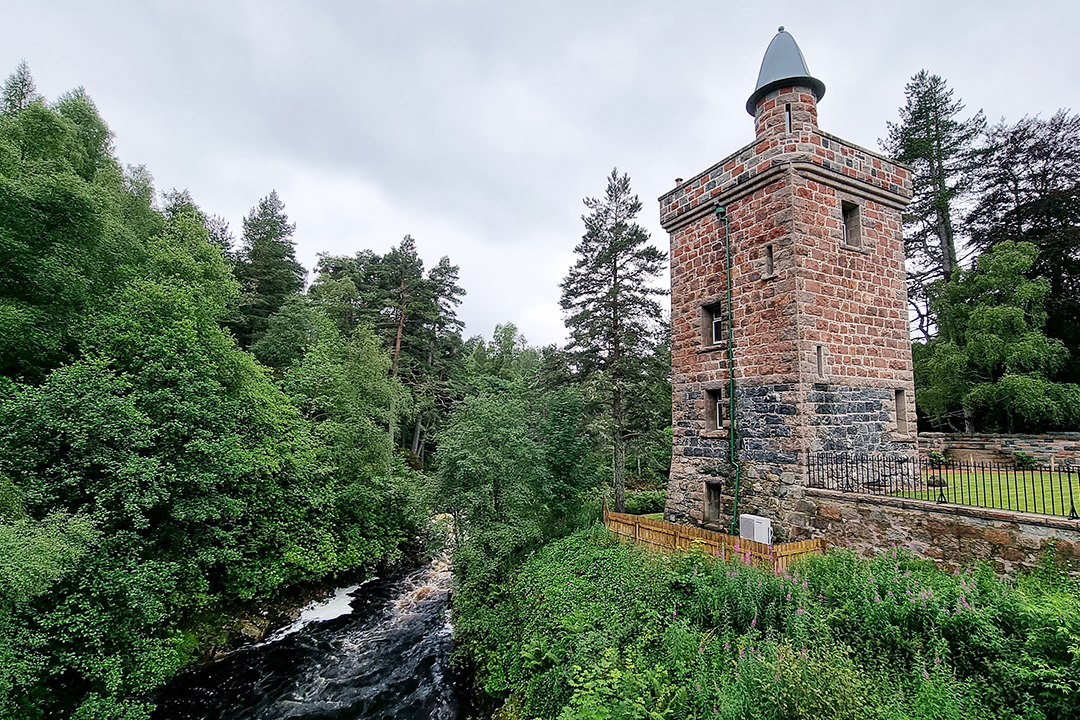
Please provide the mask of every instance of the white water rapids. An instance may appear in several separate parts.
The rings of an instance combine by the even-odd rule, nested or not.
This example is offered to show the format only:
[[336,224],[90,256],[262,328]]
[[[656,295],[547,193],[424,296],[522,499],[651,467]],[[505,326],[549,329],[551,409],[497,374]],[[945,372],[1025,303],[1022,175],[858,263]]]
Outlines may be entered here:
[[332,597],[308,606],[294,623],[273,633],[266,641],[234,651],[221,659],[178,676],[159,696],[155,720],[219,720],[306,718],[310,719],[385,718],[454,720],[460,700],[448,667],[453,644],[448,605],[451,572],[445,557],[409,573],[338,589]]

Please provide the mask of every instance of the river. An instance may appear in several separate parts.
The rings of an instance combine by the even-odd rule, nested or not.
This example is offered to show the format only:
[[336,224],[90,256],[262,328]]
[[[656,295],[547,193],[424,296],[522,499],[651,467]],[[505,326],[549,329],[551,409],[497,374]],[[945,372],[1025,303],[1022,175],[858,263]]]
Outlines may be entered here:
[[453,645],[449,614],[450,571],[445,558],[413,571],[339,589],[332,598],[308,606],[293,624],[277,631],[260,643],[241,648],[220,659],[177,676],[160,694],[154,720],[327,719],[380,718],[456,720],[464,702],[449,666]]

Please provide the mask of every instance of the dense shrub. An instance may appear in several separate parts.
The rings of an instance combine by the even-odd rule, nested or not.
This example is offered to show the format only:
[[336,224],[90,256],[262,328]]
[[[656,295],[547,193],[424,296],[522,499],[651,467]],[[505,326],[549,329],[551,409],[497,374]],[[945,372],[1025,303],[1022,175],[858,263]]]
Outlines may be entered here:
[[1047,568],[1011,583],[984,567],[952,575],[897,551],[868,560],[842,550],[808,559],[786,576],[696,554],[657,555],[615,542],[601,527],[547,545],[513,572],[479,592],[480,583],[460,583],[455,599],[455,627],[479,669],[483,689],[495,699],[510,698],[507,715],[532,718],[944,718],[979,717],[1072,718],[1080,714],[1080,591],[1075,582]]
[[639,515],[663,512],[666,499],[666,489],[655,489],[653,490],[631,491],[627,492],[625,503],[626,513]]

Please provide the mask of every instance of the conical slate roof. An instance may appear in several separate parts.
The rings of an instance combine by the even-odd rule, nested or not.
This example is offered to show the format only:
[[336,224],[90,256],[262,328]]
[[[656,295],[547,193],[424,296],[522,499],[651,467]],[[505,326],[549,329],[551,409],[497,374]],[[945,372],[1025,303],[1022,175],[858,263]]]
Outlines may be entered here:
[[816,99],[820,100],[825,95],[825,86],[823,82],[811,76],[802,53],[793,37],[781,26],[768,47],[762,62],[755,91],[748,100],[746,107],[749,114],[754,115],[757,102],[771,91],[781,87],[800,85],[810,87],[813,91]]

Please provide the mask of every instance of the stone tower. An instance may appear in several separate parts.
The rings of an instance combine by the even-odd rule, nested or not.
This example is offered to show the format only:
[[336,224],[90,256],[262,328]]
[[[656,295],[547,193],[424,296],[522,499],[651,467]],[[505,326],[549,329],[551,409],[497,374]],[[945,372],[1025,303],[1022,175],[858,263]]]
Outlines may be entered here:
[[[661,224],[670,233],[673,389],[673,452],[665,517],[727,531],[735,511],[736,464],[739,482],[737,512],[771,516],[778,539],[803,537],[811,533],[803,502],[808,452],[835,451],[913,455],[916,443],[913,375],[908,326],[901,212],[911,198],[910,170],[884,157],[819,130],[816,105],[825,94],[824,84],[811,76],[796,41],[782,27],[765,52],[756,88],[745,106],[756,122],[754,141],[660,197]],[[735,421],[735,447],[730,447],[732,413]]]

